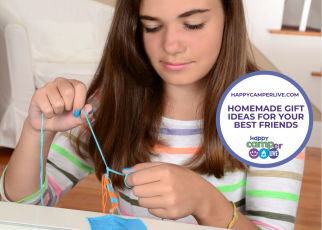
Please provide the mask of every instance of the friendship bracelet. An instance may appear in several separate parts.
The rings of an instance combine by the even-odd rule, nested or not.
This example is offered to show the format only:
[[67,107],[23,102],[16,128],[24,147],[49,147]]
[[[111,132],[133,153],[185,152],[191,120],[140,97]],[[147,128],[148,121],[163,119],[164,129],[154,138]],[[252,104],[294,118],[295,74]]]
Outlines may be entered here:
[[233,207],[233,217],[228,226],[228,229],[230,229],[236,221],[238,217],[238,215],[236,211],[236,207],[234,202],[230,201],[232,203]]

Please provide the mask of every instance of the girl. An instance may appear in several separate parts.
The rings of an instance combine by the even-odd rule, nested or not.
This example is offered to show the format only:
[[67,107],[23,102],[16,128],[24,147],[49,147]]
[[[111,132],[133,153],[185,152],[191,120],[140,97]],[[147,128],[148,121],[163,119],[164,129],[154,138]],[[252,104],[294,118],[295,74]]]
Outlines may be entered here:
[[[44,163],[46,167],[44,174],[44,197],[46,205],[55,206],[59,200],[63,196],[82,179],[94,171],[99,180],[106,171],[104,163],[86,123],[83,107],[88,114],[108,165],[112,169],[125,173],[135,171],[127,177],[127,185],[134,186],[131,190],[124,186],[124,177],[110,173],[113,184],[119,190],[122,215],[152,218],[164,218],[180,222],[227,228],[233,217],[233,201],[237,208],[238,220],[233,224],[233,229],[294,229],[295,219],[304,165],[304,160],[295,159],[281,166],[268,169],[249,167],[233,158],[225,149],[220,141],[216,128],[216,110],[221,96],[227,87],[240,76],[258,70],[252,59],[247,35],[242,1],[222,0],[118,0],[104,53],[95,76],[88,90],[82,82],[60,78],[35,91],[21,137],[1,180],[1,194],[4,201],[40,204],[39,176],[40,168],[39,161],[41,116],[44,112]],[[52,145],[52,141],[58,131],[64,132]]]

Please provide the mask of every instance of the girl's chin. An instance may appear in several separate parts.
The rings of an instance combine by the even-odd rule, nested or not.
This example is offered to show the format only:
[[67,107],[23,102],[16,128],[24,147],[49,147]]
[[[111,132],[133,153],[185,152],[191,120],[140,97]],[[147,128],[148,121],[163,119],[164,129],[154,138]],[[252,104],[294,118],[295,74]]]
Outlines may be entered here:
[[164,83],[169,85],[176,86],[186,86],[191,85],[197,82],[198,80],[197,78],[194,82],[194,80],[182,79],[166,79],[162,78]]

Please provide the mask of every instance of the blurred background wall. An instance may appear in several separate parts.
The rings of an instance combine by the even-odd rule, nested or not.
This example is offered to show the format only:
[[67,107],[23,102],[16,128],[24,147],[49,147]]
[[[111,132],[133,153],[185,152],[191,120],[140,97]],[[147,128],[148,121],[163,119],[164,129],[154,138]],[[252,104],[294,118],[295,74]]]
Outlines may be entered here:
[[[27,114],[30,100],[36,88],[42,87],[47,81],[52,81],[58,76],[77,79],[89,84],[97,66],[97,60],[100,56],[113,15],[116,0],[79,0],[75,1],[55,0],[44,1],[40,0],[0,0],[0,124],[0,146],[14,148],[20,137],[23,122]],[[243,0],[245,9],[248,32],[255,58],[262,70],[268,70],[282,73],[292,78],[304,89],[310,100],[313,108],[314,120],[313,131],[308,146],[317,148],[321,148],[321,134],[322,130],[321,113],[322,108],[321,97],[321,0]],[[307,26],[304,28],[303,32],[299,31],[304,5],[309,2]],[[87,60],[93,56],[94,60]]]
[[116,0],[94,0],[97,1],[111,6],[115,6],[115,4]]
[[[292,27],[294,28],[298,28],[300,24],[302,12],[304,1],[302,0],[285,0],[284,14],[283,17],[283,25],[287,25]],[[307,25],[307,29],[312,30],[321,31],[321,0],[312,0]]]

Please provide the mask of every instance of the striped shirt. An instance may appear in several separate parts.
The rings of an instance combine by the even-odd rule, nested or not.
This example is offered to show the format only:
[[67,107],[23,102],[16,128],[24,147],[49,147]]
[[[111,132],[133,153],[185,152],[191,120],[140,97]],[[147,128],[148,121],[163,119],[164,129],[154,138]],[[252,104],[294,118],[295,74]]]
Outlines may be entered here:
[[[237,209],[251,221],[260,228],[265,230],[269,229],[280,230],[293,230],[295,222],[304,168],[304,163],[305,153],[301,152],[298,156],[287,163],[273,168],[258,168],[250,166],[246,172],[237,170],[232,172],[225,168],[225,176],[219,180],[213,176],[200,175],[212,184],[230,201],[235,202]],[[46,180],[43,186],[45,206],[55,206],[61,198],[77,184],[81,180],[95,171],[94,164],[90,157],[86,161],[79,157],[69,144],[69,138],[75,141],[77,137],[77,132],[84,127],[80,126],[73,129],[71,133],[65,132],[57,139],[52,143],[48,157],[46,168]],[[151,161],[158,161],[181,165],[197,152],[202,140],[202,120],[188,121],[175,120],[163,117],[159,133],[159,138],[166,141],[169,147],[155,146],[153,150],[159,154],[156,156],[151,156]],[[150,214],[147,209],[139,206],[137,197],[133,194],[132,189],[124,188],[126,189],[119,189],[119,204],[122,215],[148,218],[155,219],[160,219]],[[18,202],[19,203],[34,204],[39,205],[41,200],[40,191]],[[80,148],[83,154],[88,156],[89,149],[87,145],[89,134],[81,140]],[[194,217],[192,215],[176,220],[176,222],[198,224]],[[5,172],[4,170],[0,184],[2,201],[9,202],[4,193],[4,184],[2,183]]]

